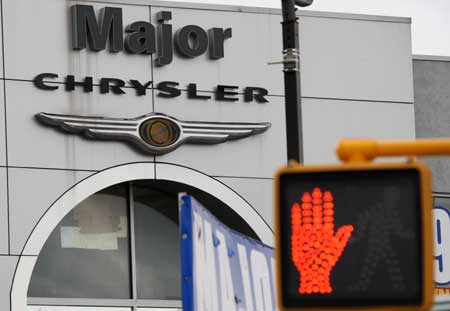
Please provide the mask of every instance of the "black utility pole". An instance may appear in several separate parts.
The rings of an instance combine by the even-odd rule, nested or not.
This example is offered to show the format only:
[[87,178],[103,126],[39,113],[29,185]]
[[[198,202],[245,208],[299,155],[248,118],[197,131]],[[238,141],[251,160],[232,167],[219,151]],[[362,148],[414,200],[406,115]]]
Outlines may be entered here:
[[285,93],[286,126],[287,140],[287,148],[288,160],[297,160],[300,164],[303,160],[302,144],[301,103],[299,49],[299,34],[298,19],[296,15],[296,5],[304,7],[312,4],[313,0],[281,0],[282,4],[282,10],[283,20],[282,24],[283,38],[283,56]]

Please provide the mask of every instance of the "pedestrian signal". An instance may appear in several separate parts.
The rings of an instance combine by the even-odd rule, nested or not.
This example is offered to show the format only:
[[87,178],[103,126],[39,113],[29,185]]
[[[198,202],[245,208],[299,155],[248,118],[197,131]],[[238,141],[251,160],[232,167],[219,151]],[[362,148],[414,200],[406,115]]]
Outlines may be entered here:
[[418,162],[400,164],[348,164],[316,167],[298,166],[283,168],[277,173],[275,207],[278,304],[281,310],[331,310],[347,308],[356,308],[360,310],[428,310],[431,303],[432,287],[431,198],[430,174],[426,165]]

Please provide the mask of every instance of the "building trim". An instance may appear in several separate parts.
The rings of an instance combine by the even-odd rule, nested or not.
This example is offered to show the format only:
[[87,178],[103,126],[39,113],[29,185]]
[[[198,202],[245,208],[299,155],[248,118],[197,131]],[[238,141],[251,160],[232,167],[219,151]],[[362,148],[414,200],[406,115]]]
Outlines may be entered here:
[[[379,103],[407,104],[414,104],[414,101],[404,101],[395,99],[391,100],[387,99],[381,99],[373,98],[375,99],[361,98],[353,98],[331,97],[325,97],[305,95],[300,98],[304,99],[333,100],[340,101],[370,102]],[[28,83],[32,84],[34,80],[11,78],[1,78],[0,76],[0,81],[3,80],[7,82],[11,82],[15,83],[17,82]],[[283,98],[286,96],[283,94],[270,93],[264,97],[271,99],[272,98]],[[215,91],[199,89],[196,91],[200,94],[215,94]],[[65,85],[66,83],[62,81],[53,81],[51,82],[47,82],[47,84],[61,85]],[[145,89],[153,92],[150,94],[149,92],[148,96],[153,96],[154,98],[154,91],[159,89],[153,87],[149,87]],[[179,90],[183,93],[187,93],[188,89],[179,86]],[[133,87],[129,86],[123,86],[122,89],[133,89]],[[245,93],[238,90],[236,95],[244,95]],[[91,84],[95,87],[99,87],[101,85],[98,83]],[[450,56],[447,60],[450,61]],[[79,92],[83,92],[80,89]],[[126,96],[125,94],[120,96]],[[92,171],[91,169],[86,171]],[[77,91],[73,91],[74,93]],[[152,102],[154,103],[154,99]]]
[[433,197],[436,198],[450,198],[450,193],[444,192],[433,191]]
[[391,101],[387,100],[367,99],[348,98],[328,97],[321,97],[305,96],[300,97],[303,99],[324,100],[344,101],[353,102],[370,102],[379,103],[400,104],[409,104],[413,105],[414,103],[415,102],[405,101]]
[[435,61],[450,62],[450,56],[444,56],[430,55],[426,55],[416,54],[418,55],[413,55],[413,60],[426,61]]
[[149,0],[82,0],[82,2],[88,2],[103,3],[117,5],[129,5],[148,6],[149,4]]
[[434,305],[432,310],[450,310],[448,309],[450,306],[450,295],[435,295],[434,298],[435,305]]
[[[139,5],[144,6],[172,8],[217,11],[264,14],[281,15],[281,9],[268,7],[254,7],[250,6],[228,5],[205,3],[182,2],[172,1],[150,0],[82,0],[85,2],[103,3],[121,5]],[[297,14],[298,16],[311,17],[328,18],[345,19],[382,22],[403,23],[411,24],[412,19],[408,17],[385,16],[348,13],[341,13],[322,11],[299,10]]]
[[352,20],[371,21],[380,22],[399,23],[412,24],[412,18],[408,17],[385,16],[377,15],[358,14],[352,13],[342,13],[323,11],[314,11],[304,10],[297,13],[298,16],[308,17],[325,18],[341,19]]
[[181,308],[182,304],[180,300],[166,300],[124,299],[107,299],[63,298],[28,298],[28,306],[63,306],[86,307],[98,308],[105,307],[109,308],[112,307],[126,307],[149,308]]

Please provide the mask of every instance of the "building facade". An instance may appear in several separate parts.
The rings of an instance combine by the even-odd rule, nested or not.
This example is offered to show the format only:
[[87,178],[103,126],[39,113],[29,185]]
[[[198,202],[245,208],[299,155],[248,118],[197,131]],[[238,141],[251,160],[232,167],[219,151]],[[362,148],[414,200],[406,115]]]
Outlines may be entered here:
[[[447,57],[442,57],[419,55],[415,55],[413,63],[414,71],[415,104],[416,126],[417,138],[428,138],[449,137],[447,107],[450,97],[448,87],[450,83],[450,59]],[[449,181],[448,175],[450,162],[447,157],[424,158],[422,159],[428,163],[432,170],[434,183],[433,187],[435,200],[435,208],[445,212],[441,217],[436,217],[436,222],[439,221],[441,226],[447,226],[445,223],[450,221]],[[436,264],[436,279],[439,295],[437,301],[447,301],[450,293],[449,284],[450,280],[447,270],[449,265],[448,261],[449,243],[446,238],[449,235],[441,233],[439,237],[437,235],[435,255],[437,259]]]
[[[270,245],[273,241],[272,181],[275,170],[287,162],[283,78],[281,67],[267,63],[281,59],[280,11],[269,9],[136,0],[116,1],[2,0],[2,52],[0,128],[0,272],[0,309],[13,311],[82,310],[177,310],[181,307],[179,286],[176,196],[178,192],[191,192],[225,223]],[[370,137],[382,139],[414,139],[416,135],[410,19],[404,18],[313,12],[300,12],[303,156],[305,163],[337,162],[333,147],[343,137]]]

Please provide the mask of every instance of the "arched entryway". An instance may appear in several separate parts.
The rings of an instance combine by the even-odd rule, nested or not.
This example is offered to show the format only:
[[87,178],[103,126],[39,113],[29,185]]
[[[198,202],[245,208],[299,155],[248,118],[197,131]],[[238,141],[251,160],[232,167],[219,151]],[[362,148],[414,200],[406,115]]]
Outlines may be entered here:
[[[250,234],[254,233],[258,237],[265,243],[272,244],[273,234],[270,228],[258,213],[245,200],[232,190],[215,179],[200,172],[184,167],[163,163],[134,163],[111,168],[89,177],[76,185],[59,198],[47,211],[36,226],[25,246],[16,271],[11,292],[12,311],[25,311],[27,307],[27,300],[28,290],[33,271],[40,253],[51,234],[66,216],[70,214],[73,208],[90,197],[97,193],[97,200],[110,200],[112,194],[98,192],[104,189],[108,189],[112,185],[122,184],[123,187],[145,187],[149,186],[163,190],[169,190],[173,193],[183,189],[182,185],[186,186],[186,190],[197,192],[198,196],[210,197],[209,200],[217,200],[216,205],[230,206],[230,215],[234,214],[243,219],[243,224],[247,225]],[[170,223],[171,215],[164,219]],[[117,241],[111,241],[113,249]],[[158,176],[155,180],[155,171],[158,171]],[[105,301],[103,305],[107,306],[110,302]],[[127,305],[123,301],[120,305]],[[165,306],[163,301],[160,306]],[[236,223],[236,219],[230,223]],[[74,230],[72,228],[63,230]],[[143,202],[134,201],[140,204]],[[216,211],[220,211],[220,206]],[[118,219],[120,221],[120,211]]]

